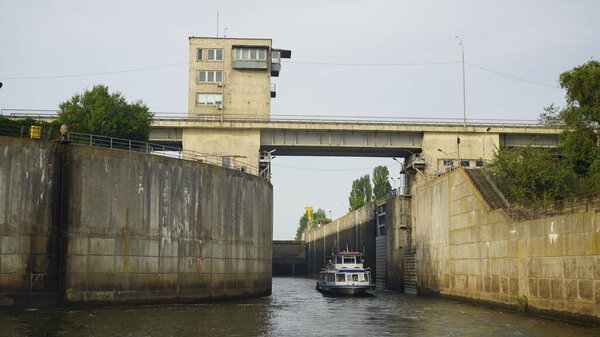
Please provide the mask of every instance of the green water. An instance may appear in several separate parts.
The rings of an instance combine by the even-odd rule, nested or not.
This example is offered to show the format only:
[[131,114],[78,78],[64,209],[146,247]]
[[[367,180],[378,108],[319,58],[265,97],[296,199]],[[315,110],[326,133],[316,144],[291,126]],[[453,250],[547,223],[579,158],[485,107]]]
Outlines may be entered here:
[[176,336],[181,337],[196,336],[534,336],[549,337],[600,336],[600,327],[579,326],[557,321],[525,316],[514,313],[446,300],[408,296],[392,292],[375,292],[374,296],[358,297],[332,297],[323,295],[314,289],[315,281],[301,278],[273,278],[273,295],[263,298],[212,304],[191,305],[154,306],[131,308],[108,308],[73,310],[6,311],[0,313],[0,337],[13,336],[96,336],[100,337],[117,336]]

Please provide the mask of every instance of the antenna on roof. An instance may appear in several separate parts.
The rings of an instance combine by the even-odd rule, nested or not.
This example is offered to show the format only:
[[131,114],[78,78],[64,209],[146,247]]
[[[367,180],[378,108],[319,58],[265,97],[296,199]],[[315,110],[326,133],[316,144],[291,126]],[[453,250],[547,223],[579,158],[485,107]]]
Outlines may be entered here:
[[218,39],[219,34],[218,36],[219,30],[219,11],[217,11],[216,22],[216,29],[217,27],[216,32],[217,32],[216,36]]

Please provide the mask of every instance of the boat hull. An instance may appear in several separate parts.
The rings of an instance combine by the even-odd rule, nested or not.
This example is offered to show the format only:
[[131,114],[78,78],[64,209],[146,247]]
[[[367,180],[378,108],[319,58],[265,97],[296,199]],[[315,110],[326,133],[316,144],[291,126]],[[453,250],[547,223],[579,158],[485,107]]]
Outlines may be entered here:
[[353,285],[329,285],[317,283],[317,290],[323,293],[337,294],[344,295],[357,295],[365,293],[366,291],[375,287],[374,285],[359,285],[361,286]]

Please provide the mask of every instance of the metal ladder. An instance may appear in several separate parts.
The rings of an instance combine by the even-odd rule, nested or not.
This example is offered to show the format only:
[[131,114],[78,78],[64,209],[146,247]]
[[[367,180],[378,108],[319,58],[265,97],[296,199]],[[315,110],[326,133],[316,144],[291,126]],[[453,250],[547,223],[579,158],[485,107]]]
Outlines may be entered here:
[[407,227],[406,233],[407,237],[407,245],[404,249],[404,291],[406,294],[417,295],[417,290],[416,283],[417,279],[416,262],[416,248],[413,247],[412,242],[412,232],[411,227]]

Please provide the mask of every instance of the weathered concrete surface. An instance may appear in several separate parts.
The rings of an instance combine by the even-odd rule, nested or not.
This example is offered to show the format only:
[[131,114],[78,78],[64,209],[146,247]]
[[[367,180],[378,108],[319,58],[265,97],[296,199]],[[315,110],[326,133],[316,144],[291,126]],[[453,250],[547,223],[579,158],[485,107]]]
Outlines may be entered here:
[[309,274],[318,274],[321,269],[325,267],[326,260],[331,254],[348,249],[351,251],[359,251],[365,254],[365,267],[370,267],[372,271],[372,275],[375,275],[375,219],[374,215],[375,207],[372,202],[335,220],[325,225],[307,230],[304,237],[307,244],[309,272]]
[[434,179],[415,188],[413,199],[413,239],[417,247],[417,280],[419,291],[515,307],[517,296],[527,296],[530,310],[571,318],[600,322],[600,234],[600,216],[596,209],[519,222],[515,221],[502,209],[493,210],[479,192],[463,169]]
[[272,187],[266,180],[238,171],[204,164],[114,150],[79,146],[70,148],[68,186],[69,208],[68,213],[67,300],[72,303],[101,302],[132,302],[136,303],[187,302],[235,297],[266,295],[271,293]]
[[407,231],[411,225],[411,198],[408,196],[395,196],[387,200],[386,221],[386,288],[398,291],[404,291],[404,264],[405,250],[408,244]]
[[273,254],[272,265],[273,275],[284,276],[306,275],[308,271],[307,258],[307,245],[302,241],[297,241],[275,240],[273,243]]
[[55,226],[55,187],[57,183],[57,168],[60,164],[56,152],[56,144],[9,137],[0,137],[0,306],[29,306],[38,304],[52,306],[57,304],[58,273],[57,244]]
[[[239,171],[198,163],[123,151],[79,146],[68,146],[57,152],[53,144],[2,137],[0,153],[5,160],[0,161],[0,306],[54,305],[38,299],[40,292],[65,304],[194,302],[227,298],[266,295],[271,293],[272,215],[272,185],[265,180]],[[62,161],[60,176],[56,171]],[[58,185],[55,176],[63,177]]]

